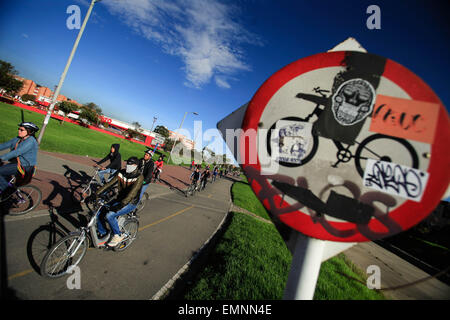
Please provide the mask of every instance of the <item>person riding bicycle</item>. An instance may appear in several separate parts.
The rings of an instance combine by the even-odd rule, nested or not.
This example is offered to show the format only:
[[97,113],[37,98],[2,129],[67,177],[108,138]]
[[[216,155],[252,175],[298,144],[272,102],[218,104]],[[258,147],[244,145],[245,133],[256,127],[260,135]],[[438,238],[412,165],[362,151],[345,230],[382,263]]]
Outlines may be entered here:
[[0,194],[9,186],[8,180],[10,177],[19,173],[24,178],[26,174],[33,174],[37,161],[38,143],[35,137],[35,134],[40,128],[31,122],[23,122],[18,125],[18,136],[0,145],[0,150],[10,148],[10,152],[7,153],[0,156],[0,162],[11,160],[11,162],[0,167]]
[[111,146],[110,153],[103,158],[95,164],[99,165],[103,163],[108,160],[110,161],[109,165],[105,167],[101,166],[101,170],[98,173],[100,179],[102,184],[104,185],[106,181],[105,182],[104,174],[109,173],[108,183],[111,180],[116,172],[121,169],[122,163],[121,159],[121,155],[119,152],[120,144],[112,144]]
[[191,184],[197,184],[198,180],[199,182],[200,176],[200,172],[198,166],[195,166],[195,170],[194,171],[190,176]]
[[139,198],[141,200],[142,196],[148,187],[151,182],[152,176],[154,169],[154,162],[152,159],[153,153],[151,149],[147,149],[145,152],[144,156],[140,161],[140,168],[141,168],[144,179],[143,180],[143,186],[142,186]]
[[[111,202],[110,212],[106,213],[105,217],[109,224],[114,236],[107,245],[111,247],[117,246],[126,236],[122,235],[119,227],[117,217],[127,214],[135,209],[139,201],[140,192],[144,178],[139,167],[139,159],[136,157],[130,157],[127,161],[125,169],[121,169],[117,175],[107,183],[96,191],[96,196],[98,196],[110,188],[117,182],[118,184],[118,193],[116,199]],[[97,225],[100,238],[107,234],[102,216],[98,220]]]
[[157,178],[159,181],[160,179],[160,175],[162,171],[163,164],[164,164],[162,155],[160,156],[158,160],[154,163],[155,165],[154,174],[155,172],[155,182]]
[[205,168],[207,169],[202,173],[201,178],[201,190],[204,190],[206,186],[207,182],[207,180],[210,176],[211,175],[210,172],[209,168]]
[[215,181],[217,177],[218,173],[218,168],[216,165],[213,170],[213,174],[212,181]]

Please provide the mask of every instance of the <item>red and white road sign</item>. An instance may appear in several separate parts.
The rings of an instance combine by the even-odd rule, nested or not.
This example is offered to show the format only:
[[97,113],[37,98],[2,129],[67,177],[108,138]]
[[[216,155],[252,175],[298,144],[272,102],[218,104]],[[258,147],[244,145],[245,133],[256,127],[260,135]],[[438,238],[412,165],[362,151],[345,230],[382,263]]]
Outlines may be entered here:
[[[254,192],[274,219],[278,219],[290,227],[308,236],[324,240],[347,242],[369,241],[389,236],[405,230],[417,224],[435,209],[448,186],[450,178],[450,154],[446,149],[450,144],[449,117],[443,104],[427,84],[409,70],[394,61],[371,54],[347,51],[317,54],[297,61],[276,72],[258,90],[247,107],[242,125],[243,133],[240,140],[240,161]],[[255,133],[254,143],[249,143],[249,132]]]

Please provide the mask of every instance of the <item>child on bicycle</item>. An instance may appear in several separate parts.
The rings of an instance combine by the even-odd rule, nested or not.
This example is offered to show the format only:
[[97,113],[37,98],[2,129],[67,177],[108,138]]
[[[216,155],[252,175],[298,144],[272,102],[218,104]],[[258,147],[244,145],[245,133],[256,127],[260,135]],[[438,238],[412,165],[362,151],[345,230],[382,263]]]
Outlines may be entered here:
[[113,186],[117,181],[118,185],[118,193],[116,199],[111,201],[112,205],[109,212],[104,216],[100,216],[97,223],[98,230],[100,237],[103,237],[107,232],[104,224],[103,217],[105,217],[109,224],[114,235],[110,242],[107,245],[111,247],[117,246],[126,236],[122,235],[119,227],[117,217],[127,214],[136,209],[139,199],[140,193],[144,178],[139,167],[139,159],[136,157],[130,157],[127,161],[126,168],[120,170],[118,174],[110,181],[96,191],[97,196],[101,194]]
[[155,182],[156,180],[160,181],[160,175],[162,171],[163,164],[164,164],[162,155],[160,156],[158,160],[154,163],[155,165],[154,174],[155,178]]

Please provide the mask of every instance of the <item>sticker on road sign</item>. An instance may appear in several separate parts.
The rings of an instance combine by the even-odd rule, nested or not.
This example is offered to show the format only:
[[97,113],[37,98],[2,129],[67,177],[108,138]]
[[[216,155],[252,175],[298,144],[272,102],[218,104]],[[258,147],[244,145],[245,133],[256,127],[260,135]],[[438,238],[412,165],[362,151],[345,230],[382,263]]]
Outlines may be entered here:
[[398,196],[418,202],[420,201],[425,190],[429,174],[416,169],[393,163],[370,159],[368,159],[366,165],[364,177],[364,186],[389,194]]
[[433,143],[439,112],[439,104],[400,98],[391,97],[382,95],[378,95],[376,101],[376,106],[372,116],[370,131],[376,132],[392,136],[428,143]]
[[[246,108],[242,124],[238,158],[251,187],[274,221],[280,222],[301,233],[318,239],[343,242],[369,241],[390,236],[408,229],[427,217],[437,206],[450,181],[450,153],[446,151],[450,143],[450,130],[448,114],[441,101],[421,79],[404,67],[386,58],[370,54],[351,51],[339,51],[318,54],[298,60],[275,73],[259,88]],[[386,119],[391,122],[395,110],[403,130],[407,128],[406,116],[415,121],[418,110],[425,121],[415,123],[438,133],[421,140],[395,131],[391,124],[380,125],[378,117],[384,117],[388,111],[380,107],[380,102],[393,107]],[[387,184],[376,187],[377,180],[373,172],[377,164],[382,164]],[[398,177],[388,178],[387,170],[393,169],[406,176],[403,182]],[[259,139],[247,139],[253,131]],[[419,174],[419,180],[413,180],[413,174]],[[423,110],[429,104],[434,110]]]
[[271,141],[273,153],[277,162],[285,162],[289,163],[300,164],[302,159],[309,147],[310,142],[312,138],[311,132],[312,128],[312,124],[307,122],[302,122],[285,120],[281,120],[276,122],[276,130],[272,131]]

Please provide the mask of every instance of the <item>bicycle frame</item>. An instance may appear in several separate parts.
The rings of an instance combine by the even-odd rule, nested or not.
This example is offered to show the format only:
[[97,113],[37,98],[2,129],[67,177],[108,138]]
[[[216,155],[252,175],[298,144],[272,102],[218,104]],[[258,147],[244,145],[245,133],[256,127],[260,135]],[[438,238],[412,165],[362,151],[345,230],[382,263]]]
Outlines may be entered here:
[[[95,214],[93,215],[88,223],[87,227],[82,228],[82,232],[86,233],[87,230],[89,232],[91,241],[95,248],[101,248],[105,246],[107,242],[111,235],[111,232],[108,232],[104,237],[100,238],[97,235],[97,221],[100,214],[104,206],[108,206],[104,200],[100,200],[100,205]],[[126,215],[120,216],[117,218],[119,226],[121,229],[128,217],[136,217],[135,210],[134,210]]]
[[91,184],[95,181],[97,181],[98,172],[101,170],[98,168],[96,168],[94,172],[94,175],[93,176],[87,185],[86,188],[84,188],[81,192],[82,195],[86,193],[87,193],[87,191],[91,188]]

